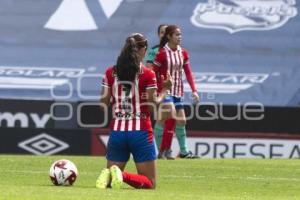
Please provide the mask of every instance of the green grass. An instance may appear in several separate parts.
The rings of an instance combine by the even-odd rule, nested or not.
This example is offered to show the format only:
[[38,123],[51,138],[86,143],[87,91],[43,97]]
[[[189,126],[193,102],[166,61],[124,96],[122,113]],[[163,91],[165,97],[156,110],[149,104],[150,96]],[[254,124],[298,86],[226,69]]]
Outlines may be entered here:
[[[157,200],[183,200],[190,199],[197,200],[201,199],[205,200],[216,199],[214,200],[256,199],[254,200],[263,199],[277,200],[290,199],[300,199],[300,160],[263,160],[241,159],[222,159],[184,160],[167,161],[159,160],[157,165],[158,171],[157,190],[137,190],[125,185],[121,190],[106,189],[102,190],[95,188],[95,181],[100,171],[105,165],[105,160],[103,157],[73,156],[20,156],[2,155],[0,158],[0,200],[7,200],[9,199],[16,200],[20,199],[25,200],[31,200],[35,199],[44,200],[51,199],[55,200],[60,199],[93,199],[101,200],[106,199],[131,200],[135,199],[142,200],[146,199]],[[48,176],[49,167],[53,161],[63,158],[71,160],[76,164],[79,171],[79,175],[74,185],[69,187],[53,186]],[[135,171],[134,164],[130,161],[126,169],[131,172]]]

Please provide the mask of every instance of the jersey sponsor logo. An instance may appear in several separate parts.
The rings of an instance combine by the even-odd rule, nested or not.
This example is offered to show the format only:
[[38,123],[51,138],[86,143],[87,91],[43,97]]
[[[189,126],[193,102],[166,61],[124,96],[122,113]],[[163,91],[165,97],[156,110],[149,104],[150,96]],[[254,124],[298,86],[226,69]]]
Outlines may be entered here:
[[[46,24],[45,23],[44,28],[61,31],[87,31],[96,30],[102,27],[99,27],[99,23],[102,22],[101,26],[108,20],[119,7],[123,0],[87,0],[89,1],[81,0],[63,0],[57,9],[50,17]],[[92,14],[92,10],[98,13]]]
[[[198,91],[200,91],[204,93],[236,93],[249,89],[255,85],[262,84],[269,76],[269,74],[257,73],[222,73],[200,72],[196,72],[192,74],[194,74],[195,82],[196,87]],[[191,90],[188,84],[185,81],[184,86],[185,91],[186,91],[190,92]]]
[[282,27],[283,25],[287,23],[289,19],[297,15],[296,0],[208,0],[208,3],[198,3],[195,9],[191,18],[191,23],[197,27],[217,29],[223,29],[231,33],[234,33],[239,31],[252,30],[259,31],[266,30],[270,30]]
[[18,147],[23,149],[33,154],[38,155],[51,155],[62,151],[68,148],[69,148],[69,144],[66,143],[56,138],[45,133],[42,133],[38,135],[30,138],[18,143]]
[[123,113],[119,112],[115,112],[117,113],[114,113],[114,118],[119,119],[129,120],[138,119],[147,119],[147,115],[144,113],[129,113],[127,112]]

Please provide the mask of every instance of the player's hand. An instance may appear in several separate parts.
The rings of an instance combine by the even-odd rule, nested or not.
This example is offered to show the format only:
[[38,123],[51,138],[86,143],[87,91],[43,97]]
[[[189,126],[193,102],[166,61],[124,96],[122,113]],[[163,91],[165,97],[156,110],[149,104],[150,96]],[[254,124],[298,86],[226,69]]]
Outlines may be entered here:
[[163,81],[162,85],[165,90],[170,90],[172,86],[173,82],[173,80],[169,72],[168,71],[166,79],[164,80],[163,76],[161,77]]
[[200,98],[197,92],[196,91],[192,93],[192,97],[194,102],[199,102],[200,100]]

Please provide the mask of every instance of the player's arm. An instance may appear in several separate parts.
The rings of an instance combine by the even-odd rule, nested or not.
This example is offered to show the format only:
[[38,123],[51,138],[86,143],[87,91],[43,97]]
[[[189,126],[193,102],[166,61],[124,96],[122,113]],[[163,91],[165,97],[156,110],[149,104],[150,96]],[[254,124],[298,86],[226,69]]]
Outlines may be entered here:
[[192,92],[197,92],[195,85],[194,78],[192,74],[191,68],[189,63],[186,63],[183,67],[185,72],[186,78],[191,88]]
[[163,79],[161,79],[161,68],[164,66],[166,66],[166,60],[164,58],[165,53],[161,50],[155,55],[155,57],[152,63],[151,64],[152,69],[155,73],[157,78],[157,82],[159,86],[160,84],[161,86]]
[[147,62],[146,63],[146,67],[152,70],[154,70],[154,66],[153,63]]
[[157,89],[155,88],[151,88],[153,89],[147,89],[148,104],[149,102],[152,105],[157,105],[161,103],[166,96],[166,92],[167,94],[166,90],[162,90],[162,92],[157,95]]
[[157,96],[157,88],[147,88],[147,92],[148,102],[151,104],[157,105],[161,103],[163,101],[167,94],[167,91],[171,89],[172,85],[172,79],[170,75],[171,74],[167,74],[167,76],[166,80],[163,81],[162,86],[162,90]]
[[192,72],[188,56],[187,52],[185,52],[184,56],[185,58],[183,67],[186,77],[187,80],[191,88],[193,96],[194,101],[198,102],[199,100],[200,99],[198,94],[197,91],[195,84],[194,78]]
[[101,108],[103,105],[108,106],[109,106],[111,97],[111,91],[109,87],[103,86],[102,87],[100,101]]
[[102,83],[101,93],[100,100],[100,104],[101,106],[99,107],[105,106],[109,106],[111,97],[112,96],[111,92],[112,80],[108,77],[110,77],[109,74],[108,70],[107,70],[103,78]]

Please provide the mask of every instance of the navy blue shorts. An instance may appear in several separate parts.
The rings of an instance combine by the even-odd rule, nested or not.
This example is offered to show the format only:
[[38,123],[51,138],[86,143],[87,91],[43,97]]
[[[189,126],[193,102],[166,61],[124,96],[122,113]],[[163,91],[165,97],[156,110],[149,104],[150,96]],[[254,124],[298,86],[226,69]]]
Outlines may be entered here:
[[167,96],[166,96],[163,102],[166,103],[170,103],[170,102],[174,103],[175,107],[175,109],[184,109],[183,98],[183,97]]
[[128,162],[131,153],[135,162],[138,163],[148,161],[152,161],[156,159],[156,148],[153,138],[151,141],[149,140],[148,131],[111,131],[107,147],[107,154],[106,156],[107,160],[118,162]]

